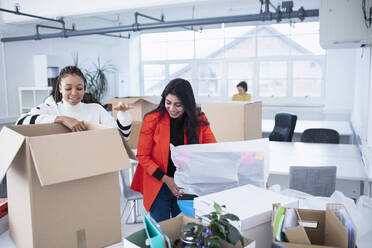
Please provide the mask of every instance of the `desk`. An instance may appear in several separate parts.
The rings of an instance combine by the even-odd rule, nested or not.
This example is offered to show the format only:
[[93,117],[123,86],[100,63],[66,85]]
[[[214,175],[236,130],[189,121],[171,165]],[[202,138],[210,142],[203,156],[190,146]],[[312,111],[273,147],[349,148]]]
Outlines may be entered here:
[[357,198],[361,194],[365,194],[364,189],[365,189],[364,184],[370,181],[366,173],[359,149],[356,145],[346,144],[326,144],[314,143],[292,142],[281,142],[269,141],[270,157],[270,171],[269,184],[278,183],[286,188],[288,184],[289,166],[337,166],[337,176],[336,189],[342,191],[346,195],[353,198]]
[[[306,129],[313,128],[324,128],[333,129],[337,131],[340,135],[340,143],[348,144],[352,143],[353,133],[349,121],[324,121],[304,120],[297,120],[296,126],[294,132],[293,141],[301,141],[301,135]],[[268,137],[272,131],[275,125],[275,121],[270,119],[262,119],[262,129],[263,137]]]

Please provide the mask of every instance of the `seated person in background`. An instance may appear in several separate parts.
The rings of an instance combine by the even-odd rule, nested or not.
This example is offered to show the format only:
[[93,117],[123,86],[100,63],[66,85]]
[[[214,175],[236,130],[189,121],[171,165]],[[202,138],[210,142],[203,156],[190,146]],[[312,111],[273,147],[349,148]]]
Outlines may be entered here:
[[163,91],[161,102],[157,108],[145,115],[141,128],[138,143],[137,151],[138,165],[131,186],[132,189],[141,193],[144,199],[143,203],[145,208],[157,222],[162,221],[177,216],[180,212],[177,202],[177,198],[182,195],[182,191],[174,181],[174,176],[176,169],[170,155],[170,144],[176,146],[180,145],[193,144],[215,143],[216,140],[210,128],[209,123],[205,115],[196,109],[196,104],[192,88],[190,83],[183,79],[178,78],[170,81]]
[[127,141],[131,132],[131,127],[132,121],[128,110],[130,106],[121,102],[120,101],[114,109],[120,112],[118,112],[116,123],[113,118],[101,105],[94,103],[87,104],[82,102],[85,93],[86,85],[86,80],[83,74],[79,68],[75,66],[67,66],[60,71],[54,93],[54,101],[45,102],[34,108],[28,113],[22,114],[15,124],[20,125],[47,123],[61,123],[73,131],[82,131],[86,130],[84,123],[84,121],[118,128]]
[[237,84],[237,86],[238,94],[234,94],[232,97],[232,100],[235,101],[251,101],[251,95],[248,93],[246,93],[248,89],[248,86],[246,82],[244,81],[242,81]]

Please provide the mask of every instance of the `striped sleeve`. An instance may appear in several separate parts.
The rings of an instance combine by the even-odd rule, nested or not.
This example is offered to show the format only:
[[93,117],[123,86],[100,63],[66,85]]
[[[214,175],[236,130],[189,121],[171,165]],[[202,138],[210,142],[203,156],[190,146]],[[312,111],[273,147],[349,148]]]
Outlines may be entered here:
[[16,122],[16,125],[28,125],[33,124],[48,123],[52,123],[54,122],[56,117],[56,113],[53,113],[52,108],[48,105],[44,103],[35,108],[31,109],[31,111],[27,113],[21,115]]
[[129,140],[132,128],[132,122],[130,114],[128,111],[124,111],[126,112],[118,112],[117,117],[116,123],[118,128],[122,134],[124,136],[125,140]]

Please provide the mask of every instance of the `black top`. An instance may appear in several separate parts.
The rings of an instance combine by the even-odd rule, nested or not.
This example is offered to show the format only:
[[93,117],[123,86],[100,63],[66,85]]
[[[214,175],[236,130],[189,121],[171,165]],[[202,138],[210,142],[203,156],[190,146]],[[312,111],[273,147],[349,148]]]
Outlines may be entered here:
[[[176,146],[180,145],[184,145],[184,122],[185,120],[184,115],[180,118],[170,118],[170,143]],[[174,177],[174,174],[176,170],[176,168],[171,158],[171,151],[169,151],[169,155],[167,172],[166,175],[170,177]],[[159,167],[153,174],[154,177],[160,181],[165,174]]]

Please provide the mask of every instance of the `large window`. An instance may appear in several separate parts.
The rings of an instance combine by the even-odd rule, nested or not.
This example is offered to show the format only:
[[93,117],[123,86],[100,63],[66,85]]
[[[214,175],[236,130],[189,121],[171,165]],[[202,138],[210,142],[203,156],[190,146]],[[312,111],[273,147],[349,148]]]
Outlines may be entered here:
[[324,95],[323,91],[324,65],[325,51],[319,46],[319,25],[316,21],[307,23],[298,23],[293,26],[286,24],[278,24],[254,26],[224,27],[213,29],[206,29],[201,32],[185,31],[141,34],[141,45],[143,84],[144,95],[159,95],[169,80],[179,77],[189,80],[192,84],[197,97],[219,97],[227,99],[236,93],[236,84],[243,80],[248,83],[248,92],[252,94],[254,99],[260,99],[272,103],[322,103]]

